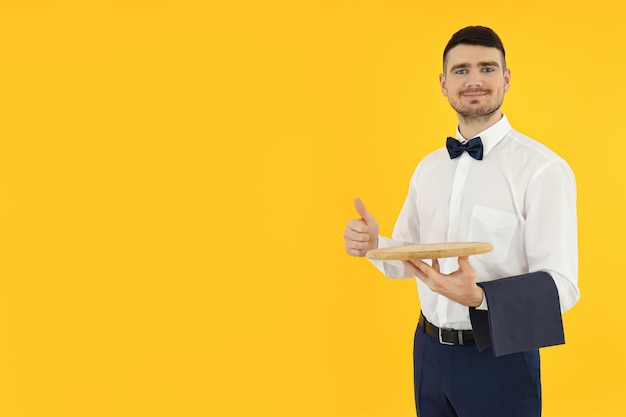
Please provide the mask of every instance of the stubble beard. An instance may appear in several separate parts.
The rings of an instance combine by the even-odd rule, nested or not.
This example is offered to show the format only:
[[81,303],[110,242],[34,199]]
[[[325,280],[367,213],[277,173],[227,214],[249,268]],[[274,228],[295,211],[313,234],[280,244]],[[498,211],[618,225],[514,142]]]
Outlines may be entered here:
[[467,124],[477,124],[489,121],[501,108],[503,101],[503,95],[496,98],[496,103],[489,103],[483,106],[477,107],[475,105],[479,100],[472,101],[469,105],[462,105],[460,101],[452,100],[449,99],[450,104],[457,113],[459,120]]

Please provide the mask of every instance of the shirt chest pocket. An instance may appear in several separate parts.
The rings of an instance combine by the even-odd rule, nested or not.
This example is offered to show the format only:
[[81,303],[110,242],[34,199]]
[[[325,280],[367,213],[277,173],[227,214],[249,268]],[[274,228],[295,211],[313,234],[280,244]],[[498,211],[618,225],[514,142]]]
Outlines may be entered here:
[[515,214],[498,210],[483,206],[475,205],[473,209],[469,232],[469,237],[471,241],[489,242],[493,244],[494,250],[482,256],[483,256],[485,261],[493,263],[501,262],[506,260],[513,237],[518,224],[518,219]]

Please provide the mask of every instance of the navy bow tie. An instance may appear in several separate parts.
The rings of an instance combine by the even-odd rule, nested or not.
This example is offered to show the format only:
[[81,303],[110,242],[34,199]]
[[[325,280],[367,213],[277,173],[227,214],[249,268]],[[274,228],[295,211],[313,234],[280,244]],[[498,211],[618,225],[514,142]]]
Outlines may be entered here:
[[482,141],[480,137],[476,137],[467,142],[463,144],[454,138],[448,136],[446,146],[451,159],[454,159],[460,156],[466,150],[470,156],[477,160],[482,160],[483,156],[483,146]]

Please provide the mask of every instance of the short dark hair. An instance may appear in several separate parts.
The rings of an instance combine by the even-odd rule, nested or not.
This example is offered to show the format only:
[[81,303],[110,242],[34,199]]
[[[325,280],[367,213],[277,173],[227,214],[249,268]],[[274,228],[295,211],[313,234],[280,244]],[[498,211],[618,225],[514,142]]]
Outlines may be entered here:
[[447,53],[453,48],[461,44],[483,46],[496,48],[501,52],[502,56],[503,72],[506,68],[505,53],[503,44],[498,35],[490,28],[482,26],[468,26],[456,32],[451,38],[445,48],[443,54],[443,62],[444,70],[445,72]]

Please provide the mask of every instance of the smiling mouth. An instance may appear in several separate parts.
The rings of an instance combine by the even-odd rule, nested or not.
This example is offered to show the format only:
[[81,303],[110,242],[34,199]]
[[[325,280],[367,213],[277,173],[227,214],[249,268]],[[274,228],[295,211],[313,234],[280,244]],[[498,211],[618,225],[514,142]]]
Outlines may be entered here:
[[480,97],[485,96],[489,93],[484,91],[480,91],[478,92],[466,92],[462,94],[465,97],[472,98],[476,98]]

